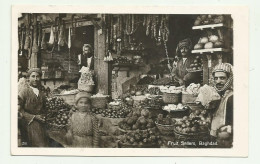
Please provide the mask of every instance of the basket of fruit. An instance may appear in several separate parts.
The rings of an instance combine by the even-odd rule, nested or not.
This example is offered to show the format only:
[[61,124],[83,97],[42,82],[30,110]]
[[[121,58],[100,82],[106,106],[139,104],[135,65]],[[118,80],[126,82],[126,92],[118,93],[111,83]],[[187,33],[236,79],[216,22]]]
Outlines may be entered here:
[[164,119],[162,114],[159,114],[157,118],[157,121],[155,121],[156,126],[159,131],[162,135],[169,135],[173,134],[174,126],[175,122],[176,121],[169,116],[171,115],[167,115],[166,118],[165,117]]
[[206,110],[201,111],[197,110],[195,111],[193,111],[189,116],[185,116],[181,119],[176,121],[174,129],[174,133],[176,138],[179,139],[195,139],[200,138],[207,137],[209,133],[209,128],[211,120],[210,116],[207,112]]
[[155,130],[157,129],[149,129],[145,130],[137,130],[129,132],[119,137],[118,147],[121,148],[158,148],[159,146],[158,142],[161,140],[158,131]]
[[63,101],[70,105],[74,105],[75,101],[75,95],[78,93],[74,93],[70,94],[57,94],[53,96],[60,97],[58,98],[65,100]]
[[181,102],[181,93],[170,93],[164,92],[162,98],[164,103],[169,104],[177,104]]

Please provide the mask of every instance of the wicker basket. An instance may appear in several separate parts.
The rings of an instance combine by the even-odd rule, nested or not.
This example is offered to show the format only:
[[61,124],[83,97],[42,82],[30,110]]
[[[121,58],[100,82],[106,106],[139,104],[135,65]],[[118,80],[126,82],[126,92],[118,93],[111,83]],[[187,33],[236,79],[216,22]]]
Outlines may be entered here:
[[92,97],[91,99],[93,109],[94,108],[105,109],[108,102],[108,97]]
[[177,104],[181,102],[181,93],[175,94],[177,93],[163,93],[163,97],[161,98],[163,98],[163,102],[167,104]]
[[165,125],[159,124],[156,120],[155,122],[156,126],[159,131],[162,135],[170,135],[174,134],[174,127],[176,126],[172,125]]
[[193,94],[182,93],[182,104],[193,103],[194,103],[197,97],[198,96],[191,95]]

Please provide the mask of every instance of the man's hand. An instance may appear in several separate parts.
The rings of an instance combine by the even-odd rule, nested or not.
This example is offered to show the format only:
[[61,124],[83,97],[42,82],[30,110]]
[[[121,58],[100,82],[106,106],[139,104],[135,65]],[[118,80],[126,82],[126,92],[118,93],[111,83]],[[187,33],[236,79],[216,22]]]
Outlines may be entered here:
[[35,115],[35,119],[43,123],[44,121],[45,123],[45,117],[44,117],[41,115]]

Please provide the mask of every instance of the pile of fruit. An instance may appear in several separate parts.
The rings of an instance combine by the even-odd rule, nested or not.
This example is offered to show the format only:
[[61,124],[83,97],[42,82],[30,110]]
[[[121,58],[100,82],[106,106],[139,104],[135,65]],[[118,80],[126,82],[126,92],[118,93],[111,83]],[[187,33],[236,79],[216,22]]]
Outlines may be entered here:
[[218,35],[211,34],[211,35],[203,37],[200,38],[198,42],[194,47],[195,50],[202,49],[206,49],[219,48],[223,48],[224,44],[222,39],[220,39]]
[[133,111],[130,112],[124,120],[119,123],[119,127],[124,130],[135,130],[140,129],[138,130],[143,130],[155,127],[155,125],[154,121],[151,117],[151,114],[148,109],[146,109],[134,108]]
[[224,15],[210,15],[212,14],[207,15],[203,14],[203,15],[198,16],[195,21],[194,24],[195,26],[204,25],[211,24],[215,24],[224,23],[225,19]]
[[59,97],[54,97],[50,98],[47,98],[46,104],[45,105],[47,109],[47,115],[46,120],[49,125],[59,127],[63,127],[67,125],[68,124],[68,120],[70,116],[70,111],[72,108],[69,104],[65,103],[63,99]]
[[50,122],[52,125],[65,126],[68,124],[68,120],[70,117],[70,112],[67,110],[60,110],[56,116],[55,119],[54,119]]
[[92,108],[92,112],[96,114],[101,114],[102,117],[115,118],[125,118],[127,115],[131,110],[128,108],[114,109],[110,108],[106,109]]
[[211,120],[211,118],[208,114],[206,110],[194,110],[189,116],[185,116],[181,119],[176,121],[176,126],[175,130],[180,133],[183,134],[193,134],[206,133],[208,132]]
[[119,138],[120,140],[120,144],[122,145],[126,145],[127,148],[127,145],[137,147],[146,147],[147,145],[151,146],[155,146],[159,144],[161,141],[158,131],[155,130],[157,129],[149,129],[145,130],[138,130],[130,132],[124,135]]
[[69,104],[65,103],[63,99],[59,97],[54,97],[50,98],[47,98],[46,104],[45,105],[48,111],[57,111],[63,109],[65,109],[70,110],[71,106]]
[[196,57],[190,65],[190,67],[187,71],[191,72],[189,71],[195,71],[202,70],[202,62],[200,56],[196,56]]
[[148,89],[148,93],[152,95],[161,95],[162,93],[159,87],[152,87]]
[[148,97],[148,98],[144,100],[139,103],[139,106],[144,107],[155,109],[161,109],[161,107],[163,103],[163,101],[161,97],[159,96],[151,97],[152,96]]

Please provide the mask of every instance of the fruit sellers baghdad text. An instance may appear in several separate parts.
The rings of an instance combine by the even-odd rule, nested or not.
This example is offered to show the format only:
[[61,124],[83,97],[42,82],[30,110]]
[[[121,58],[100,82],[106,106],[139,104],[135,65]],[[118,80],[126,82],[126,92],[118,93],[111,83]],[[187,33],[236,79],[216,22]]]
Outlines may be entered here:
[[206,146],[215,146],[219,144],[217,142],[209,141],[200,141],[196,142],[192,141],[193,142],[189,141],[179,141],[181,142],[177,141],[168,141],[168,145],[171,146],[175,146],[179,145],[184,146],[196,146],[196,145],[208,147]]

